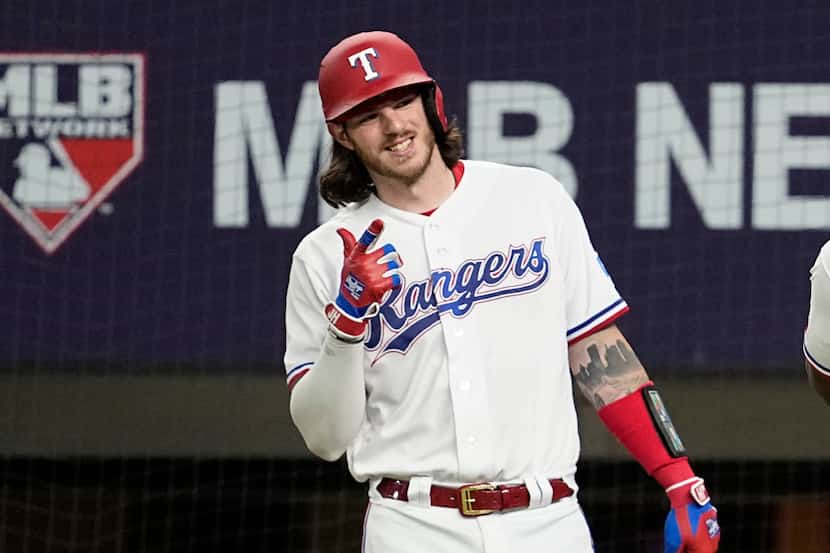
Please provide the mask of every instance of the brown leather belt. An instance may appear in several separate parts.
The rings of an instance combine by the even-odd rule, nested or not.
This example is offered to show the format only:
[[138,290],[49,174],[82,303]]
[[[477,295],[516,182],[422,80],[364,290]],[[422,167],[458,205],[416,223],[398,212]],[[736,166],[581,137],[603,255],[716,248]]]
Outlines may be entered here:
[[[504,510],[517,508],[528,507],[530,502],[530,495],[526,485],[498,485],[490,483],[469,484],[458,488],[445,487],[433,485],[430,490],[431,505],[436,506],[458,508],[464,516],[478,516]],[[377,487],[378,492],[384,497],[408,502],[409,481],[385,478],[380,481]],[[573,495],[574,491],[561,479],[549,479],[553,490],[552,503]]]

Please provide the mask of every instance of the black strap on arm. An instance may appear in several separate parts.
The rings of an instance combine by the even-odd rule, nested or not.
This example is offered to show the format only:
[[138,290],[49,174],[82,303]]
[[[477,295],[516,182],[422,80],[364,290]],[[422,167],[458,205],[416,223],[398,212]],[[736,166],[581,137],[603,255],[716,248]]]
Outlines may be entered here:
[[642,387],[642,395],[652,419],[667,450],[672,457],[681,457],[686,455],[686,449],[673,424],[660,394],[654,385]]

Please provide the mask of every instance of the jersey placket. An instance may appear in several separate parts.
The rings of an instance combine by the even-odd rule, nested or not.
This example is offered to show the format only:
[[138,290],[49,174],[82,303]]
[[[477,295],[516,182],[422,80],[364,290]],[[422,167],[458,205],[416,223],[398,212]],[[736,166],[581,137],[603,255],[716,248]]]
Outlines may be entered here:
[[[451,310],[447,309],[440,313],[440,325],[447,352],[447,376],[450,389],[451,408],[455,425],[455,438],[459,475],[483,474],[488,472],[489,446],[489,436],[486,430],[489,417],[487,390],[479,348],[475,346],[474,330],[470,318],[472,314],[462,318],[455,317]],[[456,229],[450,231],[437,221],[432,221],[425,226],[424,237],[431,272],[460,266],[459,250],[453,238],[463,231]],[[455,298],[441,299],[441,295],[436,295],[440,302],[452,302]]]

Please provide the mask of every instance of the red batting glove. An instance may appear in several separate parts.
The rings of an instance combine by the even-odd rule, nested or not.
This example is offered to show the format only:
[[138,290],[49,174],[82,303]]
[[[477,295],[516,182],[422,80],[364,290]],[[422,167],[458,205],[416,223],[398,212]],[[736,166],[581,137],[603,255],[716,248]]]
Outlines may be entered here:
[[696,477],[689,480],[670,486],[666,491],[671,503],[671,509],[667,517],[664,529],[664,553],[717,553],[720,536],[720,529],[717,519],[717,510],[711,503],[709,496],[702,479]]
[[388,293],[401,285],[402,281],[398,271],[402,264],[400,257],[394,247],[390,243],[369,253],[368,248],[376,242],[384,227],[383,220],[375,219],[358,239],[346,228],[340,228],[336,231],[342,239],[344,259],[338,296],[333,303],[327,304],[325,311],[335,335],[348,341],[359,341],[365,333],[367,320],[377,315],[380,304]]

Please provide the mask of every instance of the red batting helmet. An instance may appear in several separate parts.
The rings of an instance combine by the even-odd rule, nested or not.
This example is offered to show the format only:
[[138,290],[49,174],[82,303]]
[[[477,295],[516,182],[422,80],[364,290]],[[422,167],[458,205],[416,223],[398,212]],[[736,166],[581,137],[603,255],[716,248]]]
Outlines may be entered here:
[[395,34],[381,31],[370,31],[349,36],[333,47],[322,60],[319,73],[318,85],[326,121],[336,121],[361,103],[390,90],[406,86],[422,84],[431,84],[435,95],[436,114],[443,130],[447,129],[447,121],[444,111],[442,94],[436,83],[426,72],[413,48]]

